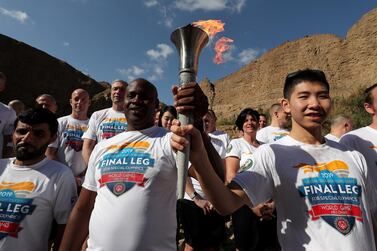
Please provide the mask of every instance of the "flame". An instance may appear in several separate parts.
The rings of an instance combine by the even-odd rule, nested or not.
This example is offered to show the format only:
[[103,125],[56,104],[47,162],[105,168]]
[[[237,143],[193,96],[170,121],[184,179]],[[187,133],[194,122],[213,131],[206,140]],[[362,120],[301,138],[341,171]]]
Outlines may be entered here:
[[226,37],[222,37],[216,42],[215,46],[214,51],[215,49],[216,54],[213,60],[214,63],[219,64],[225,63],[225,62],[222,56],[224,55],[222,54],[230,49],[230,47],[229,43],[232,43],[234,40],[231,39]]
[[218,33],[224,31],[224,27],[225,23],[224,23],[220,20],[213,20],[209,19],[211,20],[200,20],[192,23],[193,26],[198,27],[202,29],[207,33],[210,38],[212,38]]

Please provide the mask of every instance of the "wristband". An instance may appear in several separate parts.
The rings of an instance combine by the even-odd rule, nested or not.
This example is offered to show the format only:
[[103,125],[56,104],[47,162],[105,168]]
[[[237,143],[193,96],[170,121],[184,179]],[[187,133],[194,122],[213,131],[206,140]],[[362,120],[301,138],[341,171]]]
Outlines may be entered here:
[[190,198],[191,200],[196,199],[194,198],[200,195],[195,191],[194,191],[192,195],[191,197],[190,195]]

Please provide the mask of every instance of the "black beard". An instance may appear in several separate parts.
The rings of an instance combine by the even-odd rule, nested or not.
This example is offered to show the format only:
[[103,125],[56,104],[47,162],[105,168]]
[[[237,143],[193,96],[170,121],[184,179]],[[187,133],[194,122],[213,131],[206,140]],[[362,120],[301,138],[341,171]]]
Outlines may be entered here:
[[27,149],[19,149],[23,146],[25,146],[25,144],[21,145],[16,147],[16,159],[19,160],[23,161],[35,159],[45,155],[45,152],[48,146],[48,144],[46,144],[41,147],[36,149],[33,147],[35,150],[31,152],[28,152]]

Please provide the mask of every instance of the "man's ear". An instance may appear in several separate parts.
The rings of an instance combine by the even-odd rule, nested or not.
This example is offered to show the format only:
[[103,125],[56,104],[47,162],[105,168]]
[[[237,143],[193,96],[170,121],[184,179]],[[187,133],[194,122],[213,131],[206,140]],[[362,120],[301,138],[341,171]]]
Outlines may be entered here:
[[368,103],[364,103],[364,108],[366,111],[368,113],[372,115],[376,114],[375,113],[375,112],[372,105]]
[[285,98],[282,98],[280,102],[281,102],[281,106],[284,112],[288,114],[290,114],[291,110],[289,100]]
[[160,102],[158,98],[156,98],[156,102],[155,109],[158,110],[159,108],[159,106]]

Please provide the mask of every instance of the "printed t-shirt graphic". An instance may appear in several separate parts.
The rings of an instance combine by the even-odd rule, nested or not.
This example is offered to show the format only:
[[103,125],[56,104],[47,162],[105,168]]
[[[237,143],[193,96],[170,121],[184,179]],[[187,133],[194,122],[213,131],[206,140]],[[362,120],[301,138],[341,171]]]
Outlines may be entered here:
[[88,130],[83,134],[83,138],[91,139],[100,142],[105,139],[108,139],[123,132],[127,130],[127,121],[124,112],[116,111],[111,108],[107,108],[99,111],[97,111],[92,114],[88,124]]
[[120,133],[125,131],[127,127],[126,124],[126,119],[124,118],[107,118],[101,122],[99,126],[99,129],[102,133],[102,139],[107,139],[112,137]]
[[362,212],[360,208],[360,203],[361,189],[355,178],[348,177],[349,173],[347,164],[344,162],[339,160],[335,160],[328,163],[314,164],[316,165],[301,164],[296,167],[302,169],[304,169],[304,173],[313,172],[318,173],[318,177],[304,178],[302,181],[303,185],[299,187],[300,196],[307,198],[311,206],[309,213],[313,221],[317,220],[321,218],[334,228],[344,235],[348,234],[352,229],[356,220],[363,222]]
[[87,130],[87,126],[78,124],[74,125],[69,124],[68,123],[67,128],[63,133],[63,138],[65,138],[65,142],[66,146],[71,148],[78,152],[82,150],[83,141],[82,138],[83,133]]
[[101,177],[99,181],[101,187],[105,185],[114,195],[119,196],[126,192],[135,185],[143,186],[145,181],[144,175],[147,169],[153,167],[155,159],[151,158],[150,154],[144,151],[151,145],[146,141],[139,141],[137,142],[128,142],[120,146],[113,145],[109,147],[109,151],[103,157],[102,161],[100,161]]
[[17,183],[5,182],[1,182],[0,185],[0,240],[9,235],[9,236],[17,238],[19,231],[22,231],[22,227],[20,227],[20,224],[24,218],[28,215],[32,214],[33,210],[35,209],[35,205],[32,204],[33,200],[32,198],[24,198],[24,196],[31,193],[35,188],[35,184],[32,182],[21,182]]

